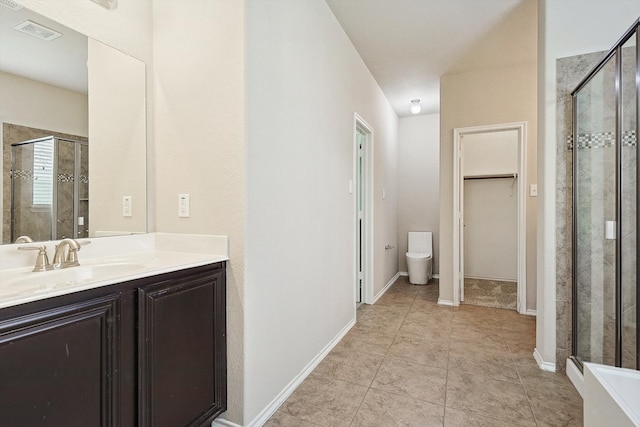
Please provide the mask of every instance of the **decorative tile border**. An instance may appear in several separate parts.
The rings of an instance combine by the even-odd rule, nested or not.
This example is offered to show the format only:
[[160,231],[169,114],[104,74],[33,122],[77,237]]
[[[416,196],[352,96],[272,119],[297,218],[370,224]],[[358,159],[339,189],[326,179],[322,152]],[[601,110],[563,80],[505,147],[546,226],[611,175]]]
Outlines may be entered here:
[[[30,181],[34,180],[34,175],[33,171],[27,170],[15,170],[12,172],[14,178],[17,179]],[[57,179],[60,182],[74,182],[76,177],[72,174],[59,173]],[[89,183],[89,176],[82,174],[79,177],[79,182],[85,184]]]
[[57,178],[58,182],[74,182],[75,178],[73,174],[58,173],[58,174]]
[[633,146],[637,145],[637,143],[636,130],[631,130],[629,131],[623,132],[622,138],[622,142],[623,146]]
[[[603,148],[615,146],[615,132],[600,132],[602,133],[578,134],[578,149],[587,148]],[[624,131],[622,137],[622,146],[637,146],[636,130]],[[573,150],[574,144],[573,135],[567,135],[566,140],[566,145],[568,151]]]
[[30,181],[34,179],[33,172],[34,171],[24,170],[16,170],[12,172],[13,176],[13,178],[22,180],[26,180]]

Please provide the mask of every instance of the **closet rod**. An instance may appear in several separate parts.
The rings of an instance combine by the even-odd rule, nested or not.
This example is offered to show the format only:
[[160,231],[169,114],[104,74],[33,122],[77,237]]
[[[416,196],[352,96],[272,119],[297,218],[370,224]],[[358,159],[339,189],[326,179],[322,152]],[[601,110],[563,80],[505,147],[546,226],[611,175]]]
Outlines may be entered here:
[[513,173],[509,174],[504,174],[484,175],[466,176],[462,179],[466,180],[487,179],[492,179],[507,178],[516,179],[517,177],[517,173]]

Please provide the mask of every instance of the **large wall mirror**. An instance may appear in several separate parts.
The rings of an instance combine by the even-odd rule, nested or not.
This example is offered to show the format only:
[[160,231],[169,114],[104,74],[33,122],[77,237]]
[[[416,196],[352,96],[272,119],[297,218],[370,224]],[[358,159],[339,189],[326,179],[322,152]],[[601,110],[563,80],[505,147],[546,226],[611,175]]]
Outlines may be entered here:
[[14,10],[0,3],[0,140],[2,148],[2,244],[13,243],[18,237],[26,235],[35,241],[55,240],[67,237],[80,238],[147,232],[146,157],[146,113],[145,66],[143,62],[23,7]]

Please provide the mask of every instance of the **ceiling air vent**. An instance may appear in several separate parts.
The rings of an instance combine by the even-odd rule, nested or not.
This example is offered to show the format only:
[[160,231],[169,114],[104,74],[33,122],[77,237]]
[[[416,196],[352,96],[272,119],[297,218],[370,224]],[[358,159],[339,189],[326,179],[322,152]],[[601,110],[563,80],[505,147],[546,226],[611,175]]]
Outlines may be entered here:
[[15,29],[19,31],[38,38],[42,40],[49,41],[53,40],[61,36],[62,34],[58,32],[48,28],[29,20],[28,20],[14,27]]
[[109,10],[113,10],[117,9],[118,5],[118,0],[90,0],[93,2]]
[[11,9],[15,11],[17,11],[23,8],[23,6],[16,2],[11,0],[0,0],[0,5],[2,5]]

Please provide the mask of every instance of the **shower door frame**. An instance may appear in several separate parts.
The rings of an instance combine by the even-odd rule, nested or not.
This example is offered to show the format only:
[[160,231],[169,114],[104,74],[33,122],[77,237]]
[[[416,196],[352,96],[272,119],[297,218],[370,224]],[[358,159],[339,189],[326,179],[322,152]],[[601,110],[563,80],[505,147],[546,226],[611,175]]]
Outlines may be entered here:
[[57,188],[56,184],[57,180],[56,173],[57,168],[56,147],[56,137],[52,135],[48,135],[18,142],[11,144],[10,154],[11,158],[10,163],[11,167],[10,194],[10,214],[9,229],[10,241],[13,243],[20,233],[15,233],[15,206],[16,202],[15,197],[15,170],[14,147],[20,147],[35,144],[49,140],[52,140],[52,183],[51,194],[52,202],[49,209],[49,213],[51,224],[49,228],[50,236],[48,240],[54,240],[56,230],[55,219],[55,212],[57,208],[56,200],[57,194]]
[[[615,114],[615,157],[616,161],[615,170],[615,215],[616,224],[615,291],[615,367],[622,367],[622,310],[622,256],[622,223],[621,219],[622,203],[622,174],[621,170],[622,156],[622,135],[623,123],[621,90],[622,76],[622,48],[635,34],[636,66],[636,161],[640,160],[640,144],[638,132],[640,128],[640,18],[638,18],[601,60],[576,87],[571,93],[572,99],[572,133],[573,137],[572,172],[572,270],[577,264],[577,220],[578,215],[576,207],[578,201],[576,181],[578,175],[577,164],[577,142],[578,128],[577,95],[610,60],[615,54]],[[572,276],[572,353],[571,358],[582,372],[584,363],[577,357],[578,350],[577,329],[578,312],[577,295],[578,290],[577,275],[573,269]],[[637,228],[640,223],[640,169],[636,163],[636,278],[640,264],[640,240]],[[636,369],[640,370],[640,335],[638,328],[640,322],[640,289],[636,282]]]

